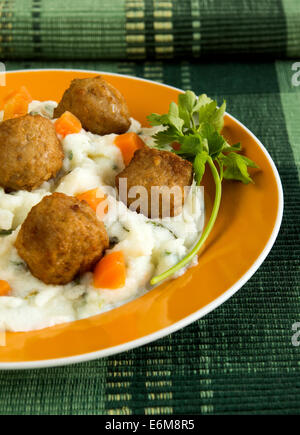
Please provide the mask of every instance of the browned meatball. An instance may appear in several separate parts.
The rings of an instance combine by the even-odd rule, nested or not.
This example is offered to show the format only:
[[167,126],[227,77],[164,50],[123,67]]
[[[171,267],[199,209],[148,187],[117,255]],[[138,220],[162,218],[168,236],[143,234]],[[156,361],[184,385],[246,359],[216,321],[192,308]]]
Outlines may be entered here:
[[[178,215],[182,210],[182,206],[184,202],[184,187],[192,184],[193,177],[192,164],[173,153],[166,151],[162,151],[145,146],[141,149],[136,151],[133,158],[130,163],[116,178],[116,185],[119,190],[120,198],[123,202],[127,202],[128,207],[132,205],[135,200],[141,201],[141,207],[137,207],[137,212],[141,212],[151,218],[174,216]],[[133,189],[131,193],[128,191],[136,186],[141,186],[145,188],[147,192],[147,199],[145,202],[141,200],[139,189],[137,189],[137,196]],[[127,180],[127,191],[125,188],[125,196],[119,183],[122,178]],[[169,189],[173,189],[174,194],[170,193]],[[159,196],[158,188],[160,188],[161,193]],[[133,198],[128,197],[133,195]],[[157,188],[150,189],[157,186]]]
[[32,190],[38,187],[44,182],[55,176],[62,166],[64,156],[62,147],[56,135],[55,129],[51,121],[39,115],[34,116],[30,115],[26,115],[21,117],[7,120],[0,124],[0,185],[8,191],[17,190]]
[[110,84],[103,80],[101,76],[83,79],[74,79],[71,83],[70,87],[65,91],[61,101],[53,113],[56,119],[66,111],[73,113],[81,122],[84,129],[96,134],[103,135],[113,133],[121,134],[127,131],[130,125],[130,116],[126,102],[122,94]]
[[47,284],[58,285],[65,284],[73,280],[76,275],[91,270],[102,256],[104,251],[109,245],[109,240],[103,222],[98,220],[96,214],[88,204],[77,199],[60,193],[56,193],[45,197],[40,203],[33,207],[22,225],[15,244],[20,256],[27,264],[33,275]]

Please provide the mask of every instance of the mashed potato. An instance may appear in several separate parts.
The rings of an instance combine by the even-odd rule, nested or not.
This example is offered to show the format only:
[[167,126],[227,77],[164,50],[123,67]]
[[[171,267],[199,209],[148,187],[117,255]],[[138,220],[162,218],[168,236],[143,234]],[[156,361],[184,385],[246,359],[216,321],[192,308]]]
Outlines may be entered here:
[[[56,178],[47,182],[32,192],[20,191],[8,194],[0,187],[0,279],[8,281],[12,289],[12,295],[0,297],[0,329],[15,331],[26,331],[43,328],[92,316],[121,305],[149,291],[149,280],[155,274],[161,273],[174,265],[185,256],[198,238],[203,228],[204,216],[203,192],[193,186],[185,203],[183,212],[175,218],[151,219],[130,210],[121,202],[117,200],[114,185],[115,176],[125,168],[121,152],[114,144],[115,134],[100,136],[83,130],[79,133],[66,136],[62,141],[65,155],[63,168]],[[20,226],[33,206],[41,201],[43,197],[54,192],[60,192],[70,195],[75,195],[97,187],[101,188],[108,196],[108,211],[103,220],[111,242],[111,251],[123,251],[126,263],[127,275],[125,287],[115,290],[95,289],[92,284],[92,273],[87,273],[76,280],[64,286],[56,286],[46,285],[31,274],[26,265],[19,256],[14,245]],[[49,101],[44,102],[32,101],[28,111],[51,118],[57,103]],[[146,143],[151,147],[153,129],[141,129],[140,124],[132,118],[130,131],[138,132]]]

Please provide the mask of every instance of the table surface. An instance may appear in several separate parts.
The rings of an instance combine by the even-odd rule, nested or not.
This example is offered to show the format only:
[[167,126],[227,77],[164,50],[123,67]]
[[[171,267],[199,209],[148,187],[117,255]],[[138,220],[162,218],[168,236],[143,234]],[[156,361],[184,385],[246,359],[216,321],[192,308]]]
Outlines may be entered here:
[[188,59],[206,56],[228,56],[238,58],[242,55],[265,58],[300,56],[300,0],[135,0],[17,0],[0,0],[0,31],[1,35],[0,56],[7,60],[12,59],[98,59],[127,60],[158,58],[169,60],[183,57]]
[[300,86],[292,85],[292,59],[266,62],[190,62],[185,61],[168,63],[160,61],[135,62],[67,61],[54,62],[32,61],[6,62],[7,70],[30,68],[80,68],[134,75],[207,94],[221,102],[224,97],[227,101],[228,111],[246,125],[264,144],[277,165],[283,185],[285,200],[285,207],[282,226],[277,240],[267,259],[251,279],[235,296],[209,315],[178,332],[148,345],[119,355],[73,366],[38,370],[0,372],[0,414],[154,414],[299,413],[300,399],[299,347],[292,345],[293,324],[300,321],[299,276],[299,230],[300,212],[299,208],[300,130]]

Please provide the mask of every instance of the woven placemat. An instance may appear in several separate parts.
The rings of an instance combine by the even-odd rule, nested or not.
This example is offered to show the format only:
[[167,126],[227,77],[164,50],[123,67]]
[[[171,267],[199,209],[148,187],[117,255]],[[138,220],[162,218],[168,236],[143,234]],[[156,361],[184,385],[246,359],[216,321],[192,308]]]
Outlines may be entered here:
[[113,59],[117,60],[140,59],[191,59],[206,56],[263,56],[291,57],[300,55],[300,2],[296,0],[115,0],[0,0],[0,57],[7,59],[29,58],[34,59]]
[[299,278],[299,234],[300,212],[299,208],[300,86],[292,86],[298,81],[293,80],[292,61],[280,61],[269,63],[175,63],[166,65],[160,62],[135,63],[67,62],[43,63],[7,62],[7,69],[50,67],[85,68],[137,75],[201,93],[205,92],[221,101],[227,99],[228,111],[248,126],[267,148],[279,169],[285,196],[285,208],[282,227],[275,245],[264,263],[251,279],[235,296],[209,315],[178,332],[149,345],[119,355],[74,366],[21,372],[0,372],[0,414],[151,414],[286,413],[299,413],[300,399],[299,347],[292,345],[292,324],[300,321]]

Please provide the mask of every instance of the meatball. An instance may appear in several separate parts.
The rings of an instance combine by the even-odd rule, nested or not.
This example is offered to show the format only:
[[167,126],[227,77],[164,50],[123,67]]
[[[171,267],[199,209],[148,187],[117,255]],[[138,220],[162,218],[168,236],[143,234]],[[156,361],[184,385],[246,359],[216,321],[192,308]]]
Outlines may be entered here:
[[[120,173],[116,177],[116,185],[119,191],[120,199],[128,205],[132,210],[134,205],[137,212],[140,212],[151,218],[172,217],[177,215],[181,212],[184,201],[184,187],[192,185],[193,177],[192,164],[173,153],[155,149],[146,146],[135,152],[134,156],[129,165]],[[122,186],[119,179],[126,179],[127,186]],[[140,195],[138,200],[136,194]]]
[[89,271],[101,258],[105,249],[109,247],[109,239],[103,223],[97,219],[96,214],[88,204],[75,198],[59,193],[55,193],[46,197],[31,210],[23,224],[17,237],[15,245],[20,256],[27,264],[32,274],[46,284],[59,285],[66,284],[73,280],[76,275]]
[[0,185],[8,191],[19,190],[26,190],[30,191],[38,187],[44,182],[55,176],[62,166],[64,155],[62,147],[56,135],[55,129],[51,121],[39,115],[34,116],[30,115],[26,115],[21,117],[10,119],[0,123]]
[[81,122],[84,129],[96,134],[103,135],[113,133],[120,134],[126,132],[130,126],[130,116],[126,102],[122,94],[115,88],[104,80],[99,76],[83,79],[74,79],[71,83],[70,87],[65,91],[61,101],[53,113],[55,118],[60,116],[66,111],[73,113]]

